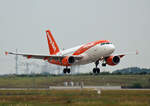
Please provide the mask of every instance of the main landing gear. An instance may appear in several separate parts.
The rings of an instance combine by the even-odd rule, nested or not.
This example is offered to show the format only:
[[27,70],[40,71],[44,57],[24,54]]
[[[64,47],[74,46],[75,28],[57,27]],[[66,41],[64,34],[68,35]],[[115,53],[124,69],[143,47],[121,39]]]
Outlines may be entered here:
[[67,67],[63,69],[63,73],[65,74],[68,73],[69,75],[70,71],[70,68]]
[[99,74],[100,72],[100,68],[97,67],[99,63],[99,60],[95,62],[96,68],[93,68],[93,73],[95,74]]

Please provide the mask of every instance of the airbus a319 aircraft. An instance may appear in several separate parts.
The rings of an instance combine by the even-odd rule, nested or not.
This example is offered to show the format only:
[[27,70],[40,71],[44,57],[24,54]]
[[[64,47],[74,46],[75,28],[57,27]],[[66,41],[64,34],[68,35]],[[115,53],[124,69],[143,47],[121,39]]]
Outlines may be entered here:
[[[115,50],[115,47],[110,41],[106,40],[99,40],[95,41],[85,44],[76,47],[70,48],[72,49],[60,50],[59,48],[50,31],[51,30],[47,30],[46,33],[47,38],[48,42],[49,50],[50,55],[40,55],[26,54],[9,52],[5,52],[7,56],[7,54],[17,55],[21,55],[28,58],[29,60],[30,58],[37,59],[44,59],[42,60],[47,61],[50,63],[58,65],[65,66],[65,67],[63,70],[64,73],[70,73],[70,69],[69,67],[73,65],[81,65],[88,64],[94,62],[95,64],[95,68],[93,68],[93,73],[97,74],[100,73],[100,68],[98,68],[99,61],[101,61],[103,67],[104,66],[108,65],[113,66],[119,64],[120,60],[125,54],[112,55],[112,54]],[[136,53],[137,55],[137,52]]]

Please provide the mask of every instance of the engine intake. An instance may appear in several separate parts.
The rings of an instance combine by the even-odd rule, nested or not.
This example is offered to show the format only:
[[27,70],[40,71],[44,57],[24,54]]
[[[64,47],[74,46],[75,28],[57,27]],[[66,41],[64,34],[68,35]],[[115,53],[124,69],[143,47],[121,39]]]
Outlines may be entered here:
[[62,65],[66,66],[70,66],[69,65],[74,63],[75,62],[75,58],[72,56],[67,56],[63,58],[62,61]]
[[68,63],[71,64],[73,64],[75,61],[74,57],[72,56],[71,55],[68,59]]
[[118,56],[111,56],[107,58],[106,57],[106,62],[107,64],[112,66],[115,65],[119,64],[120,62],[120,57]]

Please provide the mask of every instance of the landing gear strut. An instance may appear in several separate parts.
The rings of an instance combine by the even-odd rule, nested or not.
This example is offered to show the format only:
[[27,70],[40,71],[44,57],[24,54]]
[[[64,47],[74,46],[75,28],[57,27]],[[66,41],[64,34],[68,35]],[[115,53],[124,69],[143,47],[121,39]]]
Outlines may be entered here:
[[102,67],[106,67],[107,62],[106,64],[106,58],[105,58],[102,63]]
[[70,68],[67,67],[63,69],[63,73],[66,74],[66,73],[70,73]]
[[100,68],[97,67],[99,63],[99,60],[95,62],[96,68],[93,68],[93,73],[95,74],[99,74],[100,72]]

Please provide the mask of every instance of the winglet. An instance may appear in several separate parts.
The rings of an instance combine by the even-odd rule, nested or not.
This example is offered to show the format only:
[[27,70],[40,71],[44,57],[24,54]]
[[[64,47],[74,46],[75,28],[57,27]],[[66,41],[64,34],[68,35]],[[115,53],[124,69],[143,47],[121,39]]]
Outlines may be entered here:
[[136,55],[140,54],[139,53],[138,49],[137,51],[136,49]]
[[8,52],[6,50],[5,55],[8,55]]

